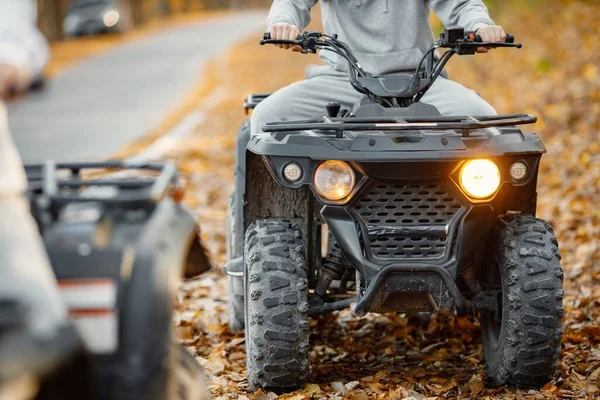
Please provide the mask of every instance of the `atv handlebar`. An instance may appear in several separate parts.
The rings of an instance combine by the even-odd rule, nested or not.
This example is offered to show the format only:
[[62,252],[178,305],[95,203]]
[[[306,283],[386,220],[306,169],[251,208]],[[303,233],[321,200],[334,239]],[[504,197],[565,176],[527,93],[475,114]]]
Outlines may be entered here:
[[[513,34],[506,33],[506,38],[504,42],[484,42],[476,32],[467,32],[464,36],[463,41],[477,43],[479,47],[514,47],[521,48],[522,44],[514,44],[515,38]],[[296,40],[284,39],[271,39],[271,35],[270,32],[264,32],[262,40],[259,41],[260,45],[271,44],[279,44],[298,45],[302,46],[305,42],[303,40],[306,36],[316,38],[323,36],[318,32],[306,32],[298,36]],[[512,46],[503,46],[503,44],[509,44]]]
[[[443,70],[444,66],[454,54],[465,55],[475,54],[478,48],[512,47],[521,48],[522,44],[514,43],[514,35],[507,34],[504,42],[483,42],[480,36],[473,32],[466,32],[460,27],[451,27],[440,34],[440,39],[434,42],[425,54],[417,66],[408,89],[402,92],[402,97],[384,97],[376,95],[367,87],[358,80],[362,78],[373,78],[373,76],[362,68],[358,60],[347,45],[338,39],[337,35],[329,35],[316,31],[307,31],[301,34],[294,40],[271,39],[271,32],[265,32],[259,44],[263,45],[267,44],[300,46],[303,53],[316,53],[318,49],[332,52],[347,60],[349,67],[350,83],[359,92],[365,94],[375,102],[382,104],[392,104],[388,98],[392,98],[403,107],[418,102],[431,86]],[[439,48],[449,49],[439,58],[434,57],[435,51]]]

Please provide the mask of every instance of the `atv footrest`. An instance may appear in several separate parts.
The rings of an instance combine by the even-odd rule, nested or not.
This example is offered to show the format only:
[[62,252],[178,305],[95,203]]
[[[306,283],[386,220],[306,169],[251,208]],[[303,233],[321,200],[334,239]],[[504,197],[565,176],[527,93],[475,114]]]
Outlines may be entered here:
[[[459,317],[466,315],[468,311],[467,303],[448,271],[441,266],[421,264],[394,264],[382,268],[368,285],[363,296],[359,300],[353,310],[356,315],[363,315],[370,311],[376,297],[383,291],[396,295],[409,294],[415,298],[415,292],[411,290],[405,292],[399,291],[394,292],[387,289],[383,289],[391,274],[395,274],[411,278],[418,274],[430,274],[437,275],[454,303],[456,313]],[[419,290],[417,292],[426,296],[427,292]]]

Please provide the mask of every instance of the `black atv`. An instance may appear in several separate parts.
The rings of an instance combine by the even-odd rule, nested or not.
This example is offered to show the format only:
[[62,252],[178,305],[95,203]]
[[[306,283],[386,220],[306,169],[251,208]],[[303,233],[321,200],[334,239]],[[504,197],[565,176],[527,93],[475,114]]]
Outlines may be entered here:
[[[524,114],[484,116],[441,116],[435,107],[419,102],[453,55],[474,54],[478,47],[520,47],[509,34],[506,43],[488,43],[458,27],[441,33],[412,75],[375,77],[363,70],[345,43],[319,32],[306,32],[293,41],[271,40],[267,33],[262,43],[301,45],[304,52],[333,51],[347,59],[351,84],[365,97],[353,110],[340,110],[340,104],[328,104],[325,116],[313,119],[267,123],[262,130],[271,134],[250,138],[247,120],[239,132],[235,189],[229,209],[229,262],[224,266],[230,280],[231,328],[245,328],[249,387],[285,391],[302,385],[308,375],[309,317],[349,307],[358,317],[369,312],[426,312],[449,311],[457,315],[480,314],[485,363],[491,385],[541,386],[553,376],[559,356],[562,331],[562,274],[557,240],[549,223],[535,217],[538,166],[545,149],[536,133],[524,133],[515,126],[536,122],[536,117]],[[246,101],[247,111],[267,96],[251,94]],[[448,49],[439,59],[435,56],[436,48]]]
[[[210,269],[211,264],[199,239],[197,224],[194,218],[180,203],[183,191],[174,163],[137,165],[118,161],[94,163],[73,163],[34,165],[25,166],[29,183],[28,194],[33,214],[39,228],[69,314],[83,341],[89,360],[91,394],[79,397],[72,396],[72,384],[77,378],[66,377],[60,386],[50,377],[47,384],[52,387],[52,395],[44,393],[43,398],[152,399],[208,399],[202,368],[185,349],[172,341],[171,329],[178,282],[182,276],[191,277]],[[32,368],[55,351],[49,344],[44,348],[38,345],[38,356],[28,358],[27,349],[15,352],[14,365],[33,363]]]

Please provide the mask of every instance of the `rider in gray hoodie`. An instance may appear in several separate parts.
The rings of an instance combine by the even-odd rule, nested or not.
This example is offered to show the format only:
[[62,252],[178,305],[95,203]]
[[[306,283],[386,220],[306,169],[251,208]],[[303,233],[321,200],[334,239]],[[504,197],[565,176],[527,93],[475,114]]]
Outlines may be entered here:
[[[321,0],[322,17],[325,33],[330,35],[337,34],[339,39],[348,45],[365,70],[376,76],[413,72],[424,54],[433,42],[433,36],[429,21],[430,7],[446,26],[461,26],[467,31],[477,31],[484,41],[504,41],[506,35],[501,26],[495,26],[489,15],[487,9],[482,0]],[[297,82],[279,90],[258,105],[253,113],[251,124],[253,134],[260,134],[265,122],[303,118],[322,114],[327,103],[335,101],[341,103],[342,107],[350,109],[361,96],[349,83],[346,60],[331,52],[323,51],[319,55],[325,64],[308,68],[306,80]],[[453,81],[440,76],[421,101],[436,106],[442,115],[476,115],[495,114],[495,110],[474,92]],[[318,0],[274,0],[267,19],[267,27],[273,39],[295,39],[311,20],[310,10]],[[279,47],[290,49],[286,44]],[[291,48],[296,52],[300,48]]]

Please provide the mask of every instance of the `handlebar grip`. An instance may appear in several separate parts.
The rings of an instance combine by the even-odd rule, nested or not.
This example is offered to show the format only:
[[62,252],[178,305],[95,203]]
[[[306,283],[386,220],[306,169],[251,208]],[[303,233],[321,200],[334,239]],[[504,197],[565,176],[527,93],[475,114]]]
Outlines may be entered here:
[[263,38],[259,42],[260,45],[271,44],[297,45],[301,45],[301,43],[297,43],[297,41],[301,40],[303,36],[304,35],[298,35],[297,39],[295,40],[283,39],[272,39],[270,32],[264,32],[263,34]]
[[[483,42],[483,41],[479,35],[474,32],[470,32],[466,34],[467,39],[471,40],[475,42]],[[505,43],[514,43],[515,39],[514,35],[507,33],[506,34]]]

